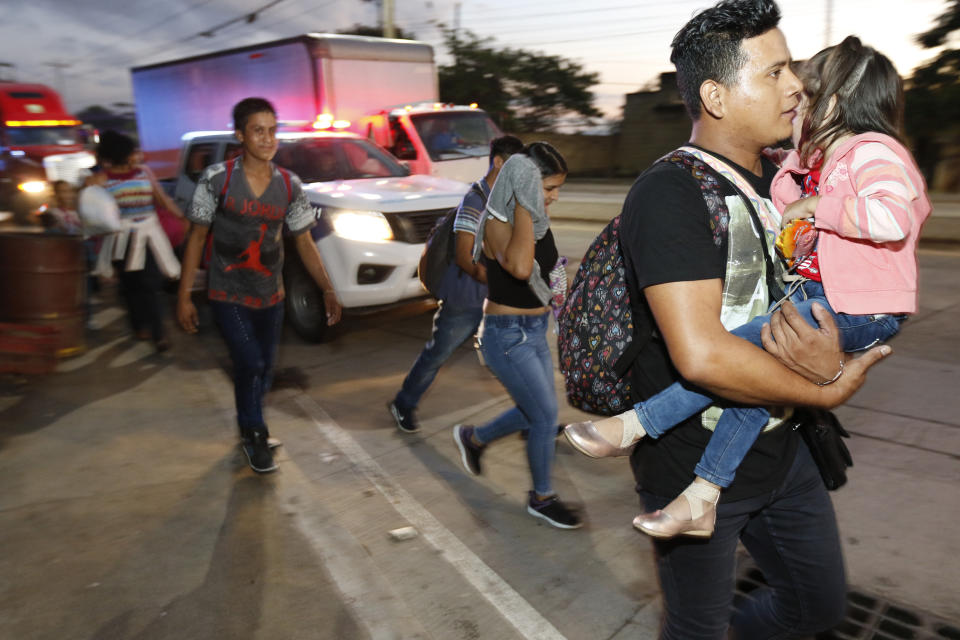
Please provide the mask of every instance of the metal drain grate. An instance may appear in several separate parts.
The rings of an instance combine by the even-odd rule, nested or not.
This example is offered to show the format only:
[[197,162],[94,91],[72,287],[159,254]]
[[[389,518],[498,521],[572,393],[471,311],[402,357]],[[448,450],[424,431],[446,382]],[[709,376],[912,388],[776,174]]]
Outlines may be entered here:
[[[960,640],[960,626],[918,611],[852,587],[847,596],[848,603],[846,619],[833,630],[817,635],[816,640]],[[737,598],[749,598],[752,591],[766,584],[761,573],[748,556],[741,556],[738,568],[738,577],[736,586]]]

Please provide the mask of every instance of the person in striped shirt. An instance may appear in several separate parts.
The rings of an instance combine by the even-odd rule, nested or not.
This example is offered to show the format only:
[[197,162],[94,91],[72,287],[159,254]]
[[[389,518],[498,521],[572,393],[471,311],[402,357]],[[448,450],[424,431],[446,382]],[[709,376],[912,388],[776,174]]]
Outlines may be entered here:
[[[901,79],[889,59],[852,36],[818,53],[797,69],[804,86],[804,96],[794,120],[794,150],[787,154],[771,185],[771,199],[781,214],[784,230],[778,245],[795,249],[789,257],[794,274],[786,297],[815,328],[825,312],[833,316],[844,352],[863,351],[891,338],[918,306],[918,275],[916,250],[922,226],[931,210],[924,181],[910,153],[901,141],[904,99]],[[720,491],[732,483],[736,470],[771,416],[766,408],[727,406],[717,421],[710,441],[695,469],[696,478],[681,495],[662,509],[635,517],[634,527],[657,538],[712,536]],[[626,412],[600,421],[570,424],[564,432],[578,450],[593,457],[628,455],[633,444],[645,436],[657,438],[678,423],[709,406],[716,400],[678,382]],[[759,346],[769,313],[731,331]],[[832,384],[844,373],[842,360],[835,377],[817,382],[822,385]],[[797,221],[807,222],[797,231]]]

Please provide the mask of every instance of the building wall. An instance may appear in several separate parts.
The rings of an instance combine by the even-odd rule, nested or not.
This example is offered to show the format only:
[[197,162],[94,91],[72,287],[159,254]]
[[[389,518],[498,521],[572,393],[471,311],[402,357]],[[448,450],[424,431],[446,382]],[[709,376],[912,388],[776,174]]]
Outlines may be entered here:
[[612,176],[616,174],[616,160],[618,141],[618,135],[603,135],[563,134],[547,132],[536,132],[518,135],[526,143],[544,141],[554,146],[564,157],[571,175],[580,176]]
[[677,89],[674,73],[663,73],[660,78],[660,88],[654,91],[643,91],[627,95],[616,160],[617,172],[622,175],[636,176],[664,154],[688,141],[691,128],[691,122],[684,108]]

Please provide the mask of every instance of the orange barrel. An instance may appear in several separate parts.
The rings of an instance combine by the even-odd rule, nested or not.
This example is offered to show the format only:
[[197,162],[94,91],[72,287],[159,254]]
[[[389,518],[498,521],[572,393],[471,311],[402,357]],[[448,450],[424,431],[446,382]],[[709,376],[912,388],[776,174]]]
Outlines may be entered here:
[[59,358],[80,354],[85,348],[85,335],[86,263],[82,237],[22,229],[0,232],[0,321],[40,327],[50,327],[56,330],[56,353]]

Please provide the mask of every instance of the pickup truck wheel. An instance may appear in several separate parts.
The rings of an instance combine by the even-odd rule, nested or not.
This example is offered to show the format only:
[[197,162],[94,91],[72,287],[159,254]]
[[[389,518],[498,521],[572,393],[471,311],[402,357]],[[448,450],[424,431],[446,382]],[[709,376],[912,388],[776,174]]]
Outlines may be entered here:
[[330,339],[331,335],[327,322],[322,292],[302,266],[298,265],[291,265],[285,272],[286,313],[288,320],[296,332],[304,339],[311,342],[322,342]]

